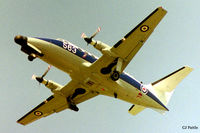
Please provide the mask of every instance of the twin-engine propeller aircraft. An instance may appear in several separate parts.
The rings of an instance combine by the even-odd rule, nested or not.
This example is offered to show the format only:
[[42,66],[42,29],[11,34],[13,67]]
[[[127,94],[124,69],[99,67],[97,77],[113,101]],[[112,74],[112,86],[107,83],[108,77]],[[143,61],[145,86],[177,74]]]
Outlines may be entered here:
[[150,108],[161,113],[168,110],[166,106],[177,84],[183,80],[192,70],[192,68],[185,66],[163,78],[147,85],[145,85],[138,81],[127,73],[123,72],[126,67],[139,50],[161,20],[167,12],[167,11],[160,7],[155,10],[138,25],[120,40],[112,47],[99,41],[95,41],[94,38],[100,30],[100,27],[91,37],[87,37],[84,33],[82,37],[88,44],[92,45],[103,54],[99,59],[96,57],[76,46],[68,41],[61,39],[53,39],[33,37],[27,37],[19,35],[14,38],[15,42],[21,46],[21,50],[27,54],[30,61],[34,60],[35,58],[39,58],[51,65],[69,74],[71,78],[70,82],[64,86],[61,85],[53,81],[44,79],[45,76],[50,69],[50,66],[42,76],[33,76],[39,83],[43,84],[52,91],[52,95],[16,122],[26,125],[36,120],[56,112],[57,113],[68,108],[74,111],[79,111],[77,104],[81,103],[89,99],[99,95],[104,95],[120,99],[134,105],[129,109],[129,113],[135,115],[137,114],[146,108]]

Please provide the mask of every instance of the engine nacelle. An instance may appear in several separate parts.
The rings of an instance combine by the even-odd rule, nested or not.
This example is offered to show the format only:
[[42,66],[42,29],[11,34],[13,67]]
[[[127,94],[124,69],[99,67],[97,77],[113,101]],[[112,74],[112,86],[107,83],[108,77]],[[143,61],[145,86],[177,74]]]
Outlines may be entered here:
[[47,87],[50,89],[52,90],[50,91],[54,91],[54,90],[62,88],[62,87],[64,87],[59,84],[53,81],[50,80],[49,79],[45,85]]
[[43,80],[41,83],[43,84],[48,88],[54,93],[59,92],[59,91],[63,86],[53,81],[44,79]]
[[95,41],[93,40],[90,44],[92,45],[98,50],[102,52],[104,48],[105,49],[109,49],[111,47],[106,44],[100,41]]
[[107,54],[113,57],[118,57],[116,54],[110,51],[111,47],[108,45],[100,41],[96,41],[92,39],[92,40],[89,44],[93,45],[93,47],[100,51],[102,54]]

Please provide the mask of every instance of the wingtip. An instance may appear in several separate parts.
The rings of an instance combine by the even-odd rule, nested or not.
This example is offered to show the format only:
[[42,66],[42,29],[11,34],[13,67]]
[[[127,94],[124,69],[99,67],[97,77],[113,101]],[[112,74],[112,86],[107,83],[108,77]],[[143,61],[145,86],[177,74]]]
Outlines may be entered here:
[[195,69],[191,67],[186,65],[186,66],[183,67],[186,68],[190,70],[191,71],[193,71]]
[[22,123],[18,120],[15,122],[21,125],[25,126],[27,124]]
[[167,10],[161,6],[156,9],[158,9],[162,10],[167,13]]
[[165,9],[161,6],[159,7],[157,8],[159,9]]

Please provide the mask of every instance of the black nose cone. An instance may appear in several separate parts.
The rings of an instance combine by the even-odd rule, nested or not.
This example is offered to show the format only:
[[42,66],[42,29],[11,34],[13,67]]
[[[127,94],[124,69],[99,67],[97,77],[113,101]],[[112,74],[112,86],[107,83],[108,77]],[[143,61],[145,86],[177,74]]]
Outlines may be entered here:
[[19,35],[18,35],[16,36],[15,36],[14,40],[17,44],[22,45],[22,46],[27,44],[27,37]]

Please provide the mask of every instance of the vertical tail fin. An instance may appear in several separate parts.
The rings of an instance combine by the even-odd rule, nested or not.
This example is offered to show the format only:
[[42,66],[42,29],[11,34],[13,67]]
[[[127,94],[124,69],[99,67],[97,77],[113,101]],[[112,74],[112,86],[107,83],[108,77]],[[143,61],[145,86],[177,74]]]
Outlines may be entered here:
[[[187,66],[185,66],[183,67],[159,80],[152,83],[146,86],[150,91],[152,93],[160,100],[162,104],[167,105],[174,91],[174,90],[179,83],[190,73],[193,69]],[[134,105],[129,109],[129,113],[136,115],[146,108],[146,107],[139,105]],[[164,114],[166,110],[162,110],[157,108],[151,108],[154,110],[159,113]]]
[[187,66],[185,66],[172,73],[157,81],[152,83],[151,86],[152,86],[151,89],[152,89],[151,92],[155,94],[153,95],[156,95],[164,105],[167,105],[174,91],[174,90],[179,83],[190,73],[193,69]]

